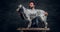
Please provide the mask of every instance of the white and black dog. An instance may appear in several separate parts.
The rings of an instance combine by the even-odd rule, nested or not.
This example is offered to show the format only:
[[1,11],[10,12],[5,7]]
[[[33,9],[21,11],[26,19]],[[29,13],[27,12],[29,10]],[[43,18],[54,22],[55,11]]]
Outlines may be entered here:
[[[19,11],[19,14],[20,12],[23,17],[21,18],[25,18],[24,19],[29,21],[29,23],[27,27],[27,28],[31,27],[32,23],[32,20],[35,19],[35,25],[36,23],[38,27],[39,26],[38,23],[38,21],[39,23],[38,18],[42,21],[44,22],[45,27],[43,28],[47,28],[47,23],[46,19],[47,21],[47,16],[44,15],[45,11],[40,9],[33,9],[35,10],[25,8],[24,6],[20,4],[17,9],[16,11]],[[21,9],[22,11],[23,12],[20,11]]]

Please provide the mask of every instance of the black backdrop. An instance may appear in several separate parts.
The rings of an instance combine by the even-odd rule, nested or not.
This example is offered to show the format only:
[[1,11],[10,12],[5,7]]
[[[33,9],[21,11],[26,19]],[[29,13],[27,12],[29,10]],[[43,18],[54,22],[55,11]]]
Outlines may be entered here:
[[[30,0],[1,0],[0,3],[0,32],[20,32],[15,29],[19,27],[24,27],[26,25],[24,20],[22,20],[20,16],[17,14],[16,9],[17,9],[19,4],[21,4],[25,6],[27,9],[28,2],[32,0]],[[60,4],[59,0],[33,0],[34,1],[36,2],[36,7],[37,9],[41,9],[47,11],[49,13],[47,21],[48,21],[49,25],[48,28],[49,26],[51,30],[49,31],[52,32],[59,32],[59,18],[60,20],[59,13],[60,12],[59,9],[60,5],[58,4]]]

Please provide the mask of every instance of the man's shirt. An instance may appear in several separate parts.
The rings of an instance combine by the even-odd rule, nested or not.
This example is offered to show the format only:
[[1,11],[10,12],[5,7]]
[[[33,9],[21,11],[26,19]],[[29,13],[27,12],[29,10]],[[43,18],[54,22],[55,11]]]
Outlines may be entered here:
[[41,19],[44,20],[45,13],[44,15],[45,11],[38,9],[33,9],[35,10],[30,9],[26,9],[25,11],[24,9],[24,12],[28,18],[29,19],[31,20],[38,16],[40,16]]

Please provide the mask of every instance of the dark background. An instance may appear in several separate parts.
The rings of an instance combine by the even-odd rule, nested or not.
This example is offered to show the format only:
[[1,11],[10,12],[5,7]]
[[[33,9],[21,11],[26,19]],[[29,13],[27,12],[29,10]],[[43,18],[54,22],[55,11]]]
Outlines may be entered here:
[[[27,7],[29,1],[32,1],[30,0],[0,0],[0,32],[20,32],[15,29],[19,27],[24,27],[25,25],[25,21],[22,19],[21,18],[16,11],[16,9],[17,9],[19,4],[21,4],[25,6],[27,9],[28,5]],[[59,21],[60,17],[58,16],[60,16],[59,11],[60,13],[60,9],[58,8],[60,8],[60,4],[59,0],[32,0],[36,2],[36,7],[37,9],[41,9],[47,11],[49,13],[47,21],[49,24],[48,28],[49,26],[51,30],[49,31],[52,32],[59,32],[60,28],[59,30],[60,26],[59,28],[59,23],[60,19]]]

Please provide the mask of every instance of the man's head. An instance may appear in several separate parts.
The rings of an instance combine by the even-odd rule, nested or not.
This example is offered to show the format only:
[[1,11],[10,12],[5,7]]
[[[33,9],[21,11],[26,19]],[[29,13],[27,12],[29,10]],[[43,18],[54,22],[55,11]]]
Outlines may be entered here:
[[35,6],[35,2],[34,1],[30,1],[29,3],[29,7],[32,8],[36,7]]

